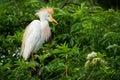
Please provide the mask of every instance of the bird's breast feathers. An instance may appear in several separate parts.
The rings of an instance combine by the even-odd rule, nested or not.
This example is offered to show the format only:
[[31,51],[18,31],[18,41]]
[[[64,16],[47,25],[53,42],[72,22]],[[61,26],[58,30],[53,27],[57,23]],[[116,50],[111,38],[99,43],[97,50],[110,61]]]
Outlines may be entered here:
[[29,27],[31,32],[35,34],[33,35],[39,36],[40,35],[43,40],[46,41],[48,40],[51,35],[51,31],[49,25],[47,21],[46,21],[35,20],[31,22]]
[[51,35],[51,31],[49,26],[46,26],[44,29],[43,33],[43,37],[45,41],[47,41]]

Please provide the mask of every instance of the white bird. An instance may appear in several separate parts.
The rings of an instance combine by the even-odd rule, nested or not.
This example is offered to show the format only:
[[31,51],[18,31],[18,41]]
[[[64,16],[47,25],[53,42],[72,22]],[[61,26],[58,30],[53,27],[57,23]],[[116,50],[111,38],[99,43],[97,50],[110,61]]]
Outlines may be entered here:
[[23,35],[21,50],[21,54],[26,61],[30,56],[31,55],[32,55],[32,59],[34,58],[33,55],[34,51],[35,53],[37,49],[38,50],[40,46],[42,46],[43,43],[48,40],[51,35],[51,31],[49,25],[48,21],[49,22],[53,22],[52,21],[56,23],[57,24],[58,24],[56,20],[52,17],[53,13],[53,12],[52,8],[50,8],[46,7],[48,8],[43,8],[36,13],[35,15],[36,15],[41,19],[39,20],[34,20],[27,26]]

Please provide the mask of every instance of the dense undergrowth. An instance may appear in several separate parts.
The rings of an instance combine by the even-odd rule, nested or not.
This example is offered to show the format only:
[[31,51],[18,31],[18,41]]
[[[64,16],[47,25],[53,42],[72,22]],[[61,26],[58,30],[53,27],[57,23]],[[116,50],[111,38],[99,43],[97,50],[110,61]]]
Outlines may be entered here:
[[[40,8],[46,4],[38,3],[37,0],[32,0],[30,1],[35,1],[37,2],[25,2],[19,1],[19,3],[15,3],[14,0],[9,3],[4,3],[4,5],[0,4],[1,9],[0,12],[0,45],[1,43],[0,50],[0,79],[3,80],[40,80],[38,79],[45,80],[80,80],[118,80],[120,77],[120,27],[120,13],[119,11],[115,11],[112,9],[105,10],[102,8],[98,6],[94,6],[90,7],[83,3],[79,6],[73,5],[68,5],[61,9],[58,6],[57,8],[53,7],[53,8],[55,12],[54,16],[56,20],[57,20],[59,24],[57,25],[53,23],[50,23],[51,28],[52,32],[52,40],[50,44],[46,42],[43,46],[35,55],[36,60],[34,61],[30,60],[27,62],[23,60],[23,59],[19,57],[21,42],[23,33],[25,26],[29,24],[32,20],[36,19],[38,18],[34,16],[34,14],[38,8]],[[1,8],[6,5],[10,7],[5,8]],[[49,7],[52,3],[52,0],[51,1],[48,5]],[[22,2],[23,6],[20,6]],[[13,4],[17,4],[14,7]]]

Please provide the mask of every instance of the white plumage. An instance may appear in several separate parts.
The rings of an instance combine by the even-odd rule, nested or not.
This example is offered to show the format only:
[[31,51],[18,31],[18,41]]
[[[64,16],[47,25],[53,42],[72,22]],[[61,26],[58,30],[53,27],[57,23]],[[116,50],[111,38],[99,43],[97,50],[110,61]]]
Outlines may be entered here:
[[27,26],[23,35],[23,37],[21,49],[21,53],[24,59],[27,60],[31,54],[32,54],[37,50],[38,50],[41,45],[42,47],[42,44],[46,41],[47,41],[51,34],[51,33],[48,21],[54,21],[56,23],[58,22],[53,18],[52,17],[53,12],[51,8],[45,8],[43,9],[42,9],[35,14],[41,19],[39,20],[35,20],[33,21]]

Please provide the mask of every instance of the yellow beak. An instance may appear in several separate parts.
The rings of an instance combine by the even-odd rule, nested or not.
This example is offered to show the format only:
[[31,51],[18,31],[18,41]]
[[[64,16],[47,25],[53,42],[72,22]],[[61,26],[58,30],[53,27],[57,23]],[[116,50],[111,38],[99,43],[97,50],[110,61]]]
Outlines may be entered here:
[[51,20],[57,24],[59,23],[52,17],[51,16]]

